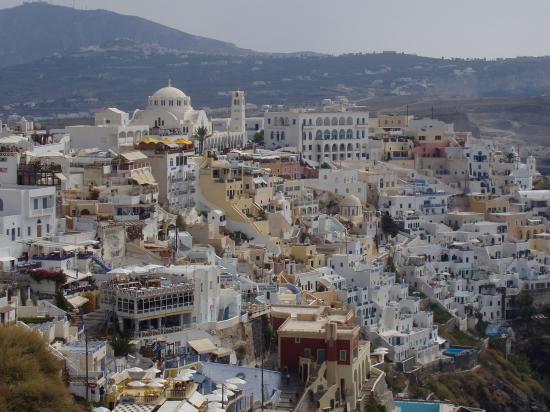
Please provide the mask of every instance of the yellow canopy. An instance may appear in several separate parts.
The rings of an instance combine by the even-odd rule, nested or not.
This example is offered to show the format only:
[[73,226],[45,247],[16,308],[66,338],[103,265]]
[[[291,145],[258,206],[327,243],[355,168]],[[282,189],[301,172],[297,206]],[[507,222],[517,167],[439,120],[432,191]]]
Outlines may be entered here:
[[143,137],[142,142],[149,144],[150,143],[155,143],[153,144],[159,143],[159,140],[148,136],[144,138]]
[[176,144],[184,145],[188,145],[192,144],[192,141],[185,139],[180,138],[175,141]]

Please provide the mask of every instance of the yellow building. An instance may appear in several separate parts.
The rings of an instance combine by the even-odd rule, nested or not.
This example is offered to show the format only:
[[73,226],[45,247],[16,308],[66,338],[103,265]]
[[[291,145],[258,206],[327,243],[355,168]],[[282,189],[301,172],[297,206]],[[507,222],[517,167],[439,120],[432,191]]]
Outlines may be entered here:
[[413,116],[390,114],[386,115],[379,115],[378,117],[369,119],[369,136],[381,138],[390,134],[402,134],[402,132],[408,125],[409,121],[413,119]]
[[489,214],[488,219],[489,221],[502,222],[506,222],[508,226],[508,234],[518,240],[527,240],[532,239],[534,235],[546,232],[546,226],[540,218],[528,218],[527,213],[521,212],[507,212],[505,213],[493,213]]
[[454,133],[449,133],[443,130],[423,130],[419,131],[415,130],[407,130],[404,134],[405,136],[410,137],[419,143],[428,143],[443,142],[448,140],[454,136]]
[[504,198],[495,196],[491,194],[485,193],[473,193],[468,195],[468,202],[470,211],[479,213],[483,213],[486,219],[488,218],[489,214],[493,213],[506,213],[509,209],[509,201]]
[[390,137],[388,138],[384,138],[382,157],[382,159],[386,161],[395,160],[408,160],[412,159],[413,153],[414,143],[412,139],[410,139],[399,137]]
[[534,249],[543,253],[548,254],[550,253],[550,233],[538,233],[540,234],[535,234],[531,240],[530,241],[530,245],[531,249]]
[[304,263],[307,267],[312,268],[316,268],[324,266],[326,259],[324,254],[318,253],[315,245],[292,245],[291,248],[290,256],[297,261]]

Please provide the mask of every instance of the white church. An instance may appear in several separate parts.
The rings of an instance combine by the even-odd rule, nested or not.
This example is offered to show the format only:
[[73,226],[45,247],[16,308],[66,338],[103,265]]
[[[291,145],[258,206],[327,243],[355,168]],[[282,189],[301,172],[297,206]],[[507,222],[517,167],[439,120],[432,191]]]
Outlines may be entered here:
[[[226,127],[214,127],[204,110],[195,110],[191,104],[191,98],[178,88],[172,86],[169,80],[168,86],[160,89],[148,98],[147,109],[134,111],[130,124],[135,125],[148,125],[153,135],[165,136],[186,135],[191,139],[199,127],[205,127],[208,131],[208,136],[204,143],[204,148],[208,150],[214,149],[221,150],[228,148],[238,148],[243,147],[247,144],[245,121],[245,101],[244,92],[240,91],[232,92],[231,118],[227,119]],[[219,120],[216,124],[220,124]]]
[[204,110],[195,110],[191,104],[191,97],[187,95],[181,90],[171,85],[170,80],[167,86],[156,91],[153,95],[149,96],[146,108],[135,110],[131,118],[128,113],[115,108],[107,108],[96,112],[94,125],[88,125],[68,126],[67,130],[71,137],[71,149],[78,149],[97,148],[118,151],[132,147],[147,136],[171,137],[184,136],[192,141],[198,127],[206,127],[208,134],[203,144],[204,150],[214,150],[222,151],[227,149],[242,148],[247,144],[245,113],[245,97],[242,91],[232,91],[231,118],[210,120]]
[[170,80],[167,86],[158,90],[151,96],[149,96],[147,107],[143,110],[139,109],[134,112],[131,121],[131,125],[144,124],[148,125],[151,130],[152,134],[163,136],[174,135],[192,135],[198,127],[206,127],[210,133],[212,129],[211,123],[204,110],[195,110],[191,105],[191,98],[178,88],[172,87]]

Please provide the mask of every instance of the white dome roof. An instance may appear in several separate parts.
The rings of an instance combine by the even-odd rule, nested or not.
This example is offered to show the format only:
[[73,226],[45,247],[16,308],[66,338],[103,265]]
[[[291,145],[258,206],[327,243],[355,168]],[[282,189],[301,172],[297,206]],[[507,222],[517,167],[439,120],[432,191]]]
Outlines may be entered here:
[[340,206],[341,207],[357,207],[361,208],[362,204],[359,198],[358,198],[354,195],[348,195],[341,201]]
[[186,96],[184,92],[177,88],[171,86],[170,81],[168,85],[168,86],[160,89],[155,92],[152,97],[157,98],[171,99],[180,98],[185,98]]

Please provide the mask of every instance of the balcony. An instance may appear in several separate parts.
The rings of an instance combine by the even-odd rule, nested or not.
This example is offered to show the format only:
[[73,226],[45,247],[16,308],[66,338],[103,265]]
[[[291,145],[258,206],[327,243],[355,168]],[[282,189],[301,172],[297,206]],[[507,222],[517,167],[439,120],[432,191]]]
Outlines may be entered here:
[[442,203],[438,203],[436,204],[425,204],[421,205],[421,209],[426,209],[442,207],[446,207],[446,204]]
[[32,258],[33,260],[50,261],[60,261],[70,259],[75,257],[75,254],[73,252],[63,253],[58,252],[54,252],[46,255],[43,254],[39,255],[33,255]]
[[114,196],[111,198],[111,202],[115,205],[136,205],[140,203],[140,195],[125,195],[127,196],[121,195],[117,195],[119,196]]
[[53,214],[53,208],[49,207],[50,208],[31,209],[29,214],[30,214],[31,217],[41,217],[51,215]]

